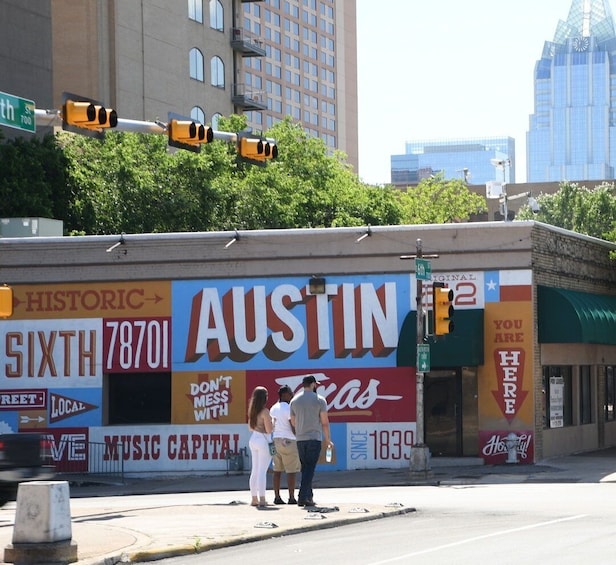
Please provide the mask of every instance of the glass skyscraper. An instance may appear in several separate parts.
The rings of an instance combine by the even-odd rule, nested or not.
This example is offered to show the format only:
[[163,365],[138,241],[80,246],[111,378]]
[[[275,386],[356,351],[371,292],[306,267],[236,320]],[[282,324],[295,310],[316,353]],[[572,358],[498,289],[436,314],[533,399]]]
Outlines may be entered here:
[[[473,138],[438,140],[429,141],[425,140],[410,141],[406,143],[404,155],[391,155],[391,183],[396,186],[406,186],[418,183],[420,180],[442,172],[445,179],[462,178],[473,184],[482,184],[493,180],[515,183],[515,143],[512,137],[487,137],[485,138]],[[501,161],[507,165],[497,170],[491,160]]]
[[545,41],[542,55],[535,67],[534,113],[530,117],[529,130],[527,134],[527,182],[594,180],[614,179],[616,163],[616,36],[612,14],[607,0],[573,0],[567,20],[559,21],[553,41]]

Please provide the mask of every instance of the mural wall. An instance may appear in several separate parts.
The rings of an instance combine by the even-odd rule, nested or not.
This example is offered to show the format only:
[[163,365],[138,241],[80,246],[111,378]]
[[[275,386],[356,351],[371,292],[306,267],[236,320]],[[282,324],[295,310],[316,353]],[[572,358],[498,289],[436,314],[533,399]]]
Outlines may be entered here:
[[[324,294],[310,295],[306,278],[277,278],[69,284],[15,286],[14,317],[0,321],[0,431],[48,432],[57,466],[77,462],[84,470],[93,464],[83,442],[105,446],[100,456],[110,460],[123,458],[126,473],[223,471],[228,468],[227,454],[247,447],[249,434],[246,424],[247,401],[255,385],[267,386],[271,404],[277,400],[277,389],[284,383],[299,391],[303,375],[315,374],[322,384],[319,391],[327,400],[337,458],[327,469],[407,467],[416,428],[415,368],[396,366],[396,354],[402,321],[414,306],[415,277],[397,274],[328,277]],[[530,272],[450,274],[457,281],[456,308],[486,308],[486,366],[480,369],[480,412],[484,456],[499,458],[488,446],[510,429],[528,434],[527,455],[532,458],[532,420],[531,383],[532,309],[530,299]],[[169,410],[155,413],[155,423],[122,424],[122,415],[112,405],[115,389],[122,390],[123,381],[138,382],[143,389],[168,384]],[[121,400],[129,422],[131,405],[143,412],[142,396],[133,388],[130,397]],[[519,276],[529,284],[520,284],[514,299],[509,282]]]
[[485,365],[479,368],[479,399],[480,455],[488,463],[503,463],[507,456],[505,438],[512,432],[518,437],[517,458],[521,463],[534,463],[533,342],[532,274],[530,270],[502,271],[485,272],[486,301],[485,306]]

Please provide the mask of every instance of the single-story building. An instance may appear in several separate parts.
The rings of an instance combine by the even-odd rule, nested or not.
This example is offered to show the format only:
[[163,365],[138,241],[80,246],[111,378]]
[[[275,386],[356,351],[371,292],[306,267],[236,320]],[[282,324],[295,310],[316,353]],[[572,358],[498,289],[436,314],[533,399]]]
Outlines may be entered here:
[[[508,456],[506,437],[513,433],[517,439],[515,457],[522,464],[553,456],[616,445],[616,281],[615,244],[532,221],[435,225],[68,237],[0,238],[0,281],[14,288],[14,315],[0,321],[0,430],[48,433],[57,467],[86,470],[102,460],[123,460],[125,473],[137,475],[228,471],[229,458],[246,452],[249,434],[246,422],[247,402],[255,385],[267,386],[271,405],[283,383],[300,390],[303,375],[316,374],[328,407],[337,457],[322,469],[408,468],[411,448],[417,444],[417,342],[422,343],[424,385],[421,403],[426,444],[433,457],[472,457],[503,464]],[[431,336],[432,282],[442,283],[454,292],[454,330],[445,336]],[[430,264],[417,281],[413,257],[419,248]],[[418,304],[425,322],[417,325]]]

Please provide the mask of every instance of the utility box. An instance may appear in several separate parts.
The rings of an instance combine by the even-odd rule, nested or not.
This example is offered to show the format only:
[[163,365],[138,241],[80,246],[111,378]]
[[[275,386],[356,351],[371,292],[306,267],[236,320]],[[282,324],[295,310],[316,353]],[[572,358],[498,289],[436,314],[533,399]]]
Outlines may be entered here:
[[501,197],[504,193],[504,183],[497,181],[490,181],[486,183],[486,199],[496,199]]
[[46,218],[40,218],[29,217],[25,218],[0,218],[0,237],[6,238],[29,237],[50,237],[63,235],[63,221]]

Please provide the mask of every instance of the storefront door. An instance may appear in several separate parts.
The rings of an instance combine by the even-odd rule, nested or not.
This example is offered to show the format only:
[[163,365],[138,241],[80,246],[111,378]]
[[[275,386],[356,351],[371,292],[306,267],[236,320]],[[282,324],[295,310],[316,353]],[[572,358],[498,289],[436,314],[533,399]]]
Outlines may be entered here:
[[426,443],[433,457],[445,456],[450,457],[458,457],[463,455],[462,450],[462,382],[460,370],[455,370],[432,371],[426,374],[424,385],[424,399],[425,431]]

